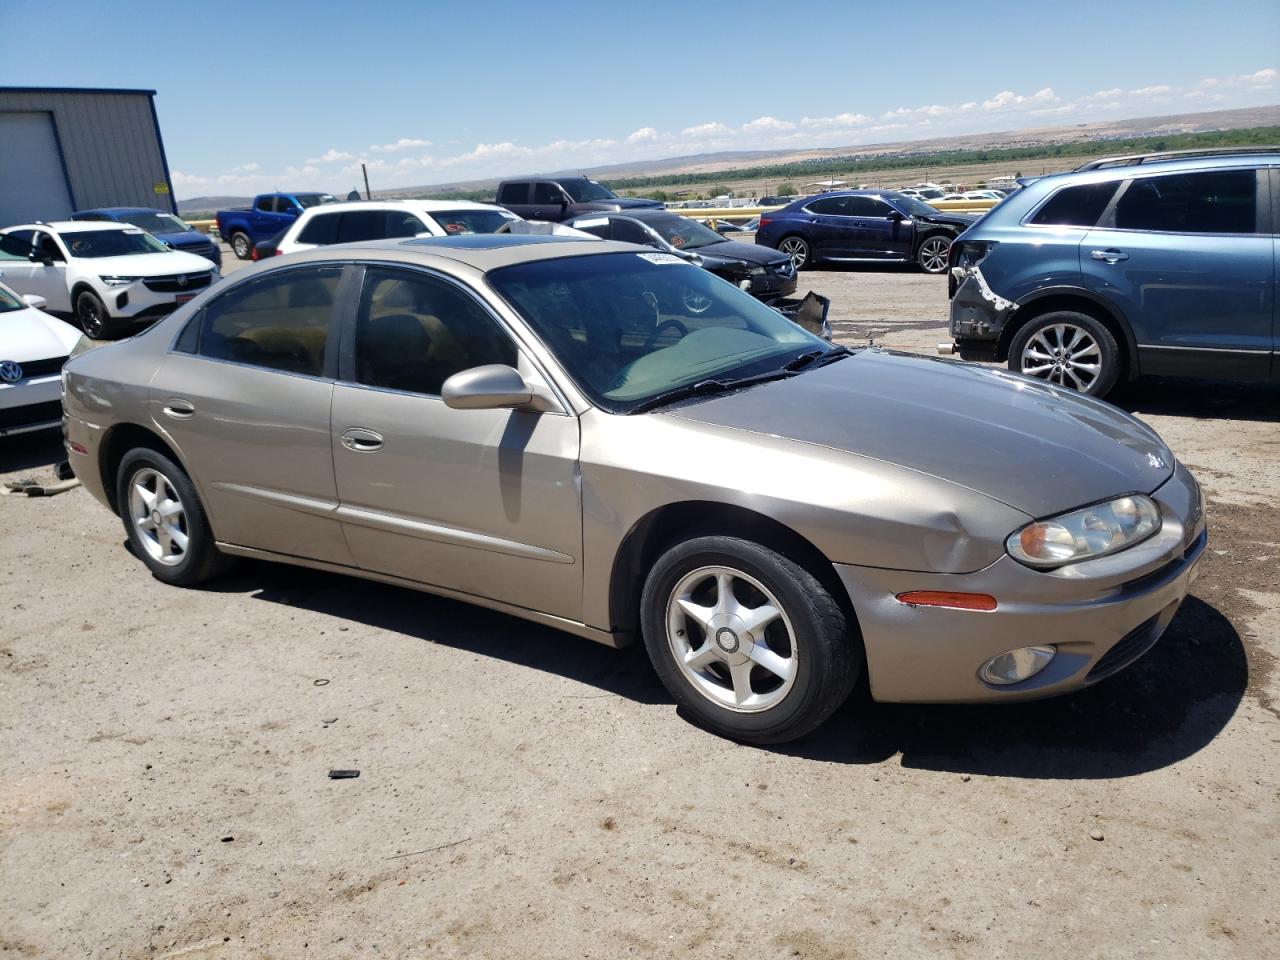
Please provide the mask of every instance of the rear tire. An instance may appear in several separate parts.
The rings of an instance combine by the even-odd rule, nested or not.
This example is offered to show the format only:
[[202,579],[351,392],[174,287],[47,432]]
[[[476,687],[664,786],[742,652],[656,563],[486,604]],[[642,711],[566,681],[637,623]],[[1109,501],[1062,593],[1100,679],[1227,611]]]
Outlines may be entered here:
[[124,456],[117,472],[116,502],[132,549],[157,579],[176,586],[193,586],[215,577],[229,567],[231,559],[218,551],[201,502],[187,474],[167,456],[148,448],[134,448]]
[[244,231],[236,231],[231,234],[230,241],[230,245],[235,256],[241,260],[250,260],[253,250],[253,244],[250,237]]
[[1037,316],[1017,331],[1010,345],[1007,368],[1092,396],[1104,398],[1114,389],[1119,378],[1122,363],[1120,350],[1110,330],[1096,318],[1076,311],[1058,310]]
[[797,235],[790,235],[780,240],[777,249],[790,257],[797,271],[811,266],[813,261],[812,252],[812,247],[806,239]]
[[674,546],[659,558],[647,577],[641,600],[643,639],[656,672],[675,701],[700,724],[722,736],[749,743],[768,744],[794,740],[816,729],[848,698],[860,674],[863,658],[860,640],[840,605],[812,573],[779,553],[748,540],[707,535]]

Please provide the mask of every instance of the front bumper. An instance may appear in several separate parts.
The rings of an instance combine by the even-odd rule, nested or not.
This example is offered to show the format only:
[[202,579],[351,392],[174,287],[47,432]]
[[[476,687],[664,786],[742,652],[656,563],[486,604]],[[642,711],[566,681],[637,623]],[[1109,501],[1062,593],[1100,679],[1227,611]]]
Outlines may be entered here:
[[60,374],[55,373],[21,380],[13,384],[0,384],[0,437],[54,428],[60,425],[62,415]]
[[[1190,589],[1207,541],[1202,494],[1188,471],[1179,464],[1171,478],[1152,495],[1162,511],[1162,528],[1153,538],[1120,553],[1046,572],[1030,569],[1005,556],[983,570],[967,574],[926,574],[843,565],[835,566],[856,610],[866,651],[871,693],[876,700],[906,702],[988,702],[1036,699],[1071,692],[1119,671],[1145,653],[1160,637]],[[992,656],[1032,644],[1053,644],[1058,654],[1041,673],[1018,683],[998,687],[980,680],[976,671]],[[916,590],[981,593],[997,598],[998,608],[989,612],[905,605],[896,599],[899,594]]]
[[111,318],[120,321],[136,321],[140,323],[168,315],[201,293],[221,277],[214,269],[209,283],[193,284],[188,288],[167,290],[151,290],[144,279],[120,286],[102,287],[96,291],[103,301]]

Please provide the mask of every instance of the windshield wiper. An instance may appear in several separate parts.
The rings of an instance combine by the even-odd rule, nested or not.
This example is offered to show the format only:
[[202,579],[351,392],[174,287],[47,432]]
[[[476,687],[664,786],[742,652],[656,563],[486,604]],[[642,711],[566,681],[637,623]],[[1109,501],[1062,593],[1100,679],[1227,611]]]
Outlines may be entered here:
[[708,379],[673,389],[656,395],[643,401],[628,412],[631,414],[642,413],[660,406],[697,396],[721,393],[764,382],[786,378],[792,375],[790,371],[778,370],[753,376],[725,380],[715,379]]
[[851,351],[846,347],[838,345],[834,345],[830,350],[816,350],[805,352],[794,358],[783,366],[782,370],[790,372],[797,372],[810,366],[822,366],[837,359],[850,355]]

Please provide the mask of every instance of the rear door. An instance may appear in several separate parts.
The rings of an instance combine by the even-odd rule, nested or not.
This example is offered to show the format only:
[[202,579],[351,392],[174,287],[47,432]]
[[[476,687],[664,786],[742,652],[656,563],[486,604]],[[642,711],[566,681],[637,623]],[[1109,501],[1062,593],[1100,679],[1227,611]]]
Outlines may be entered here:
[[256,242],[272,237],[289,223],[280,223],[275,213],[276,196],[272,195],[264,195],[257,198],[249,217],[252,239]]
[[856,226],[850,215],[849,196],[829,196],[819,198],[807,204],[802,211],[802,217],[807,218],[804,233],[810,240],[815,256],[830,258],[846,258],[852,255]]
[[525,181],[516,181],[502,184],[496,198],[496,202],[516,214],[527,219],[532,217],[531,207],[529,201],[532,184]]
[[327,265],[271,271],[264,276],[236,285],[207,304],[163,361],[151,385],[152,420],[171,438],[200,492],[218,541],[350,566],[351,559],[338,521],[330,422],[337,349],[334,305],[344,269]]
[[1235,167],[1216,170],[1138,176],[1123,183],[1098,226],[1089,231],[1079,249],[1084,286],[1120,308],[1134,330],[1142,373],[1265,379],[1270,369],[1275,308],[1275,241],[1270,232],[1270,199],[1266,171]]
[[530,378],[539,375],[509,332],[481,302],[457,282],[426,271],[393,267],[368,267],[354,316],[349,321],[353,351],[345,353],[333,400],[333,454],[343,527],[355,561],[365,569],[573,619],[582,619],[581,510],[578,480],[579,423],[573,415],[506,410],[458,410],[447,407],[440,396],[441,384],[454,373],[491,362],[516,365]]

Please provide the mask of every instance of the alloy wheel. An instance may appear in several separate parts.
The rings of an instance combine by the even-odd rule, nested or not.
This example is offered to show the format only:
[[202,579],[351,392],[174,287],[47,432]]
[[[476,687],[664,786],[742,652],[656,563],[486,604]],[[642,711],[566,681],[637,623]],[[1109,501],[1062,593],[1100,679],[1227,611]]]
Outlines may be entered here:
[[129,501],[130,515],[139,540],[144,548],[152,558],[165,565],[176,566],[187,556],[190,534],[185,508],[172,483],[159,471],[148,467],[140,470],[131,478],[129,489]]
[[79,318],[81,329],[91,339],[97,339],[102,330],[103,320],[101,313],[95,300],[87,296],[82,298],[79,308]]
[[931,274],[941,273],[946,269],[951,243],[943,237],[936,236],[928,238],[921,244],[918,255],[918,260],[922,269]]
[[685,574],[670,592],[666,615],[668,642],[677,667],[693,688],[716,704],[738,713],[757,713],[780,704],[795,684],[798,665],[795,633],[783,607],[769,589],[749,574],[726,566],[704,566]]
[[244,259],[248,258],[250,251],[250,245],[248,237],[243,234],[236,234],[233,238],[232,243],[235,254],[240,259]]
[[779,244],[779,251],[789,256],[795,269],[800,270],[808,260],[809,250],[806,241],[798,237],[788,237]]
[[1098,343],[1087,330],[1069,323],[1057,323],[1038,331],[1029,338],[1021,353],[1020,368],[1023,373],[1086,393],[1098,378],[1102,368],[1102,355]]

